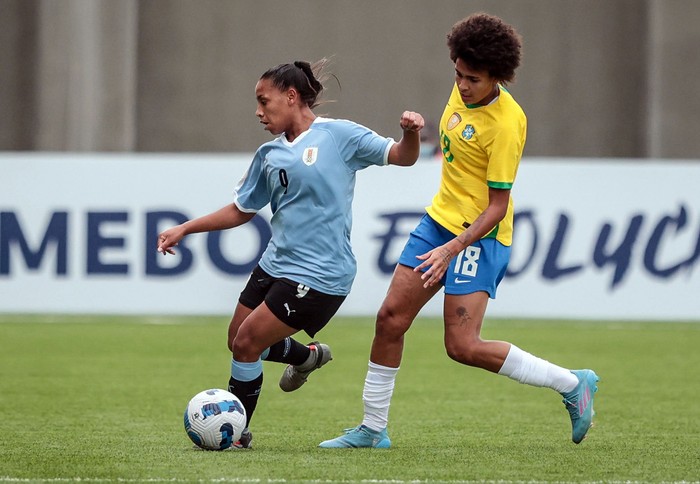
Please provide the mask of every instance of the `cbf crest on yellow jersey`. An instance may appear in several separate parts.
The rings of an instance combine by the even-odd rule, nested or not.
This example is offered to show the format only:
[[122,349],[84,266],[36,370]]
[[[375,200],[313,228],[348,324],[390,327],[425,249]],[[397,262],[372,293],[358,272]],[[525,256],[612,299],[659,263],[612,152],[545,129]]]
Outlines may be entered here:
[[[487,106],[465,105],[455,84],[442,116],[440,124],[440,135],[443,158],[441,184],[427,212],[438,223],[457,236],[488,207],[488,188],[511,189],[515,180],[526,139],[526,118],[524,112],[510,94],[501,86],[498,98]],[[511,197],[506,215],[499,225],[486,237],[494,237],[505,246],[512,245],[513,215],[513,202]]]

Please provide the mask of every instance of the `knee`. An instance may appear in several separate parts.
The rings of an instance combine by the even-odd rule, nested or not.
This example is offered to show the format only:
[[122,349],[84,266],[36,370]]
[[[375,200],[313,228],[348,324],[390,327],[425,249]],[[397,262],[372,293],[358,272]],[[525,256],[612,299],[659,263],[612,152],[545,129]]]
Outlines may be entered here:
[[240,332],[231,340],[229,340],[229,349],[236,358],[242,361],[249,361],[251,357],[260,356],[255,354],[255,349],[252,339]]
[[230,352],[234,354],[239,354],[242,349],[246,344],[243,340],[243,338],[239,336],[239,331],[233,332],[229,330],[227,341],[227,345]]
[[234,356],[239,356],[243,353],[244,349],[244,344],[242,344],[238,338],[234,338],[234,339],[229,341],[229,348],[231,352]]
[[410,321],[405,320],[398,311],[394,310],[391,306],[383,305],[377,314],[375,332],[377,337],[396,339],[402,338],[410,325]]
[[448,357],[457,362],[470,366],[479,366],[479,346],[477,342],[463,341],[449,341],[445,343],[445,347]]
[[227,340],[227,344],[229,351],[233,352],[234,344],[234,342],[236,338],[238,333],[238,329],[239,325],[234,325],[234,321],[232,320],[230,324],[228,329]]

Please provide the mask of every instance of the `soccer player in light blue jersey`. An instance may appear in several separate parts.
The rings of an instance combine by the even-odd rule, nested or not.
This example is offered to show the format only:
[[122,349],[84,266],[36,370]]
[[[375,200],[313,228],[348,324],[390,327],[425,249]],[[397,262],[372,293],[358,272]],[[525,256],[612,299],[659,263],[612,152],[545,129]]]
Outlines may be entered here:
[[[419,133],[425,122],[420,114],[408,110],[401,115],[399,123],[403,133],[402,138],[396,142],[354,122],[317,117],[314,112],[327,75],[323,72],[327,60],[323,59],[313,65],[300,61],[273,67],[262,75],[255,88],[257,103],[256,115],[266,130],[277,137],[259,147],[249,168],[234,190],[234,202],[217,211],[166,230],[159,235],[158,251],[167,255],[188,234],[233,228],[251,220],[258,211],[269,204],[272,212],[272,238],[241,294],[229,326],[228,345],[233,355],[228,389],[241,400],[247,412],[248,425],[256,407],[263,380],[262,360],[287,363],[279,385],[285,391],[294,391],[305,383],[310,373],[331,360],[331,351],[327,345],[314,341],[307,346],[290,337],[302,329],[312,338],[327,324],[349,293],[356,271],[356,263],[350,243],[352,221],[351,208],[357,171],[373,165],[413,165],[418,158],[420,145]],[[251,447],[252,435],[247,427],[237,447]]]
[[454,63],[455,81],[440,123],[440,140],[443,154],[441,184],[427,212],[412,233],[401,255],[385,299],[378,313],[363,395],[364,413],[362,423],[340,436],[320,443],[321,448],[389,448],[391,443],[387,430],[389,408],[403,351],[404,335],[423,306],[444,287],[444,339],[446,352],[454,361],[502,375],[524,384],[550,388],[561,394],[571,420],[573,441],[578,444],[584,439],[592,423],[594,394],[598,377],[593,370],[568,370],[533,355],[508,342],[481,339],[481,329],[488,301],[496,296],[496,289],[504,276],[509,259],[513,225],[513,204],[510,193],[515,180],[526,137],[526,116],[503,84],[512,80],[520,61],[520,38],[513,28],[497,17],[486,14],[474,14],[455,24],[447,36],[451,59]]

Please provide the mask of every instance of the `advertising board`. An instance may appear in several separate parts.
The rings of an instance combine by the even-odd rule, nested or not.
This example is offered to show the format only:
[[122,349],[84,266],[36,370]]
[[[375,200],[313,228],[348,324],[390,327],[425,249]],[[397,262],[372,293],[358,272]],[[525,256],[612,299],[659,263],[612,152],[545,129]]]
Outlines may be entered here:
[[[169,226],[211,212],[231,202],[233,189],[247,169],[251,154],[141,154],[5,153],[0,160],[0,313],[230,314],[253,266],[270,238],[269,209],[260,213],[252,222],[232,230],[187,236],[178,248],[178,255],[165,257],[155,251],[157,233]],[[488,311],[489,316],[540,318],[678,320],[700,320],[700,194],[695,186],[700,177],[700,162],[657,160],[553,159],[524,158],[512,194],[515,204],[515,235],[509,271]],[[373,316],[379,308],[403,244],[437,189],[441,163],[421,160],[414,167],[371,167],[357,174],[352,241],[359,269],[352,292],[338,314]],[[438,296],[425,307],[423,315],[440,315],[443,307]]]

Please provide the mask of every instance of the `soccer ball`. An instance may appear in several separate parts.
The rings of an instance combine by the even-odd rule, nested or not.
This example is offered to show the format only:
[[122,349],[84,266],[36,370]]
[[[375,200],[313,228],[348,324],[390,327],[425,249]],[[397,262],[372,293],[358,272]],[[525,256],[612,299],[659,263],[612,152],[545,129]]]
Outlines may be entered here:
[[230,447],[239,440],[246,425],[246,412],[240,400],[230,392],[220,389],[209,389],[196,394],[189,402],[184,414],[184,426],[188,436],[199,447],[206,450],[223,450]]

